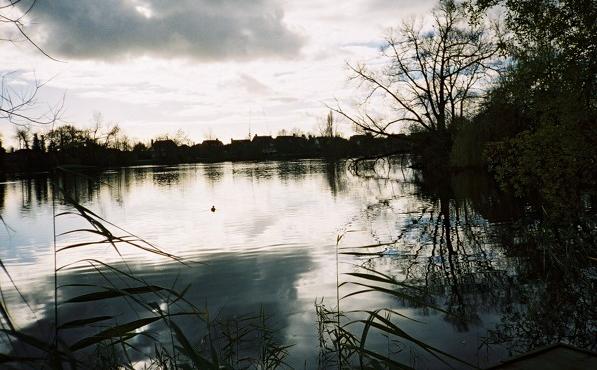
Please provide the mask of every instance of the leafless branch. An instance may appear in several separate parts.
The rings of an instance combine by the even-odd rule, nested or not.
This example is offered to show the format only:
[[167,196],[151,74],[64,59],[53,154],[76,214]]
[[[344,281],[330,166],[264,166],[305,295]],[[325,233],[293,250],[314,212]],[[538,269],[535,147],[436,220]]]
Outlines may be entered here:
[[0,75],[0,120],[6,120],[11,123],[18,125],[39,124],[52,124],[58,119],[63,109],[64,99],[58,104],[53,107],[48,107],[43,113],[39,113],[37,98],[39,91],[45,84],[36,80],[31,88],[16,89],[10,84],[13,73],[5,73]]
[[[364,131],[379,135],[389,135],[395,132],[394,124],[415,124],[428,131],[446,130],[452,123],[473,113],[477,106],[478,93],[501,69],[498,46],[500,38],[497,27],[490,27],[484,22],[470,23],[462,5],[449,0],[440,1],[440,5],[433,13],[433,28],[426,29],[415,21],[404,23],[398,32],[392,32],[387,38],[382,53],[387,59],[386,65],[377,71],[362,64],[350,65],[351,79],[359,82],[359,87],[368,89],[365,97],[357,110],[363,113],[349,114],[339,106],[333,110]],[[380,95],[390,100],[393,110],[398,113],[399,119],[383,120],[375,120],[366,110]]]

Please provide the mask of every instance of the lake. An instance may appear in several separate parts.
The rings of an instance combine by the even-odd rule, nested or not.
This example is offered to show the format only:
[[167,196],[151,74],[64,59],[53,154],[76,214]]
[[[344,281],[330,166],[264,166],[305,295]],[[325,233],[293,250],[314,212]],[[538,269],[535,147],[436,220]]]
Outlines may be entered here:
[[[344,324],[363,315],[351,311],[393,308],[392,321],[409,335],[475,366],[487,366],[510,356],[555,341],[565,341],[588,349],[595,346],[594,270],[577,264],[574,253],[562,253],[536,244],[550,230],[525,206],[501,194],[487,176],[465,173],[448,178],[428,179],[399,160],[370,165],[351,172],[345,162],[305,161],[250,162],[134,167],[81,174],[59,174],[56,184],[76,202],[121,229],[107,225],[116,236],[127,233],[181,259],[183,263],[130,245],[87,244],[54,253],[54,235],[58,249],[100,239],[96,234],[69,231],[90,228],[81,216],[60,213],[74,209],[60,198],[53,202],[51,177],[47,174],[6,178],[0,185],[0,210],[5,225],[0,234],[0,257],[10,276],[3,274],[0,281],[5,303],[17,328],[51,342],[54,318],[54,266],[64,266],[57,275],[59,301],[93,291],[91,286],[135,286],[128,280],[101,265],[100,261],[154,285],[185,292],[184,298],[205,313],[216,326],[234,325],[253,314],[262,317],[271,341],[289,346],[285,363],[295,368],[328,368],[336,358],[321,350],[321,317],[317,315],[316,302],[334,312],[339,298],[381,283],[362,276],[378,271],[405,285],[391,285],[390,292],[372,291],[339,299]],[[116,298],[59,304],[58,321],[62,323],[79,318],[106,315],[120,323],[147,316],[129,300]],[[367,347],[416,368],[450,368],[446,364],[408,340],[372,333],[367,340]],[[132,360],[142,364],[155,347],[150,337],[140,335],[130,338]],[[204,343],[208,326],[182,315],[177,320],[192,342]],[[163,344],[172,336],[157,323],[146,325]],[[67,344],[91,328],[62,331],[61,337]],[[148,298],[148,306],[166,310],[172,301]],[[239,345],[238,354],[250,353],[251,343]],[[360,339],[363,324],[349,326]],[[443,357],[448,364],[466,368],[462,363]],[[4,353],[12,351],[5,340]],[[578,268],[563,269],[559,264]]]

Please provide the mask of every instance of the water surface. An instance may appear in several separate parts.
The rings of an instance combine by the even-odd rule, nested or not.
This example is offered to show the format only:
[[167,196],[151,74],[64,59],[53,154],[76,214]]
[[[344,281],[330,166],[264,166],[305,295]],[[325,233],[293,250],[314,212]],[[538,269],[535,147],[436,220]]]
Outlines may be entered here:
[[[360,271],[360,266],[381,271],[433,293],[433,305],[457,314],[452,315],[377,292],[341,299],[341,310],[391,308],[418,321],[396,320],[407,333],[478,366],[486,366],[515,353],[551,340],[550,328],[539,328],[537,319],[529,315],[529,296],[545,290],[546,280],[537,275],[545,272],[526,251],[527,242],[513,221],[521,218],[525,208],[503,199],[486,177],[459,176],[442,185],[430,184],[407,167],[398,165],[366,173],[351,173],[344,162],[298,161],[252,163],[248,162],[123,168],[84,176],[65,175],[60,177],[60,185],[85,207],[118,226],[187,261],[187,265],[131,247],[119,249],[120,255],[109,245],[92,245],[58,253],[58,267],[91,257],[130,270],[150,283],[181,289],[190,284],[185,297],[214,316],[228,318],[261,311],[266,313],[279,341],[292,345],[287,363],[297,368],[321,366],[314,302],[323,300],[327,307],[335,307],[338,293],[342,296],[358,288],[349,284],[338,289],[336,284],[352,280],[346,273]],[[41,337],[52,335],[48,329],[53,319],[54,235],[86,226],[82,218],[70,215],[58,216],[54,227],[52,216],[68,209],[64,202],[53,202],[50,176],[44,174],[7,180],[0,185],[0,210],[6,226],[0,235],[0,257],[26,301],[21,298],[4,275],[1,284],[18,326]],[[439,368],[446,366],[407,342],[372,336],[368,344],[377,350],[418,368]],[[59,320],[100,313],[123,317],[133,316],[124,302],[109,301],[81,307],[67,304],[60,307]],[[87,263],[78,263],[76,268],[62,270],[58,276],[59,284],[101,283],[105,278]],[[94,238],[75,233],[57,237],[57,248]],[[584,347],[594,345],[590,326],[576,333]],[[150,352],[151,342],[138,337],[135,343]],[[589,293],[581,286],[573,298],[564,298],[564,303]],[[584,309],[573,305],[562,315],[571,315]],[[363,249],[358,246],[394,243]],[[521,336],[517,329],[535,331]],[[591,307],[585,314],[595,315]],[[369,253],[355,256],[354,251]],[[568,327],[566,317],[561,324]]]

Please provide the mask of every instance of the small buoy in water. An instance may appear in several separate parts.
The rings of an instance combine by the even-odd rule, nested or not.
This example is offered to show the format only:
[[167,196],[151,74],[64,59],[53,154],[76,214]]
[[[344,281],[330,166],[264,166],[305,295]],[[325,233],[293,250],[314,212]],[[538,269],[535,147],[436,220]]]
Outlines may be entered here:
[[215,206],[212,205],[211,210],[211,212],[215,212],[216,210]]

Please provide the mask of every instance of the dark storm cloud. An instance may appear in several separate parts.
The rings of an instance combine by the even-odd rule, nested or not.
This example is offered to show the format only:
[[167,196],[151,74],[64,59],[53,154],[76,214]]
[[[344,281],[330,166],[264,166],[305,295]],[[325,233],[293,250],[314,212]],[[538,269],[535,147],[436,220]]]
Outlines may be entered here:
[[289,57],[297,54],[302,44],[302,38],[287,28],[283,21],[283,12],[276,0],[180,0],[176,1],[158,0],[38,0],[32,14],[33,23],[29,31],[46,51],[62,57],[88,59],[114,59],[125,56],[149,55],[164,57],[188,57],[203,60],[249,59],[264,57]]

